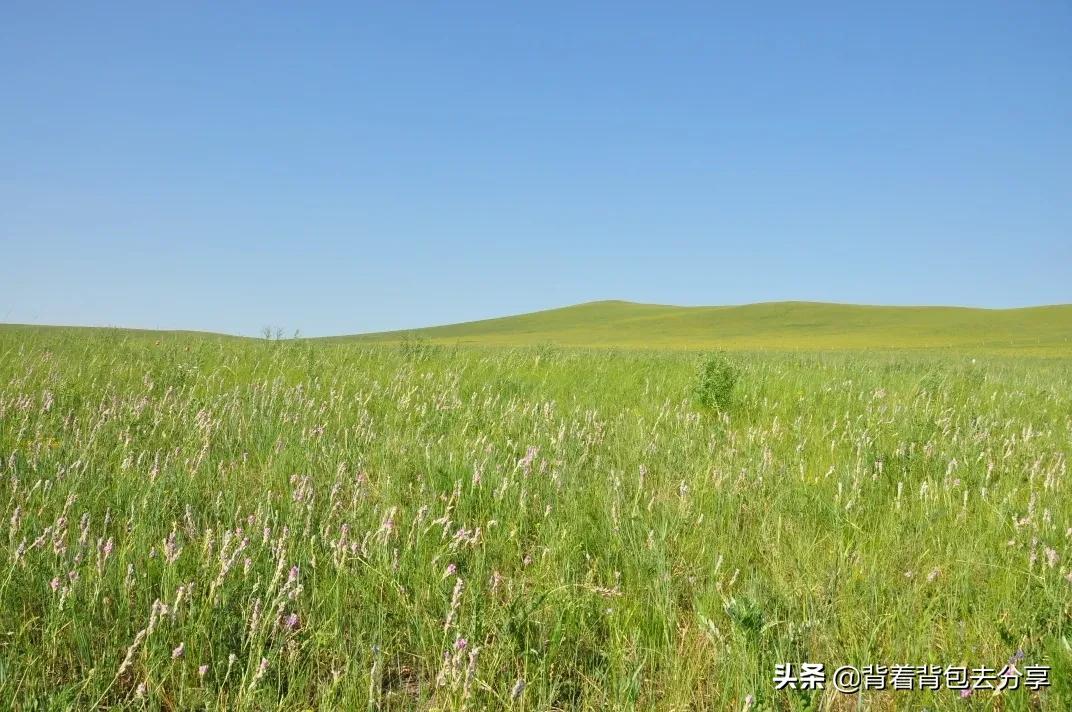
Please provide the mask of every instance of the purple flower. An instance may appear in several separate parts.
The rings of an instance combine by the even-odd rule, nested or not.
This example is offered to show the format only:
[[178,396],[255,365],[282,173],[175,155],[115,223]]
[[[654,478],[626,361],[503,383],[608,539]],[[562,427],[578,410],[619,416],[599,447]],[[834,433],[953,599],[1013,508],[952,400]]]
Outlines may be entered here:
[[164,546],[165,558],[168,564],[173,564],[182,552],[182,548],[178,546],[176,538],[176,532],[173,530],[164,542]]
[[172,654],[172,659],[176,659],[181,658],[184,654],[184,643],[180,643],[177,647],[173,649]]
[[529,446],[525,455],[518,461],[517,465],[527,474],[531,469],[532,464],[539,450],[539,448],[535,446]]

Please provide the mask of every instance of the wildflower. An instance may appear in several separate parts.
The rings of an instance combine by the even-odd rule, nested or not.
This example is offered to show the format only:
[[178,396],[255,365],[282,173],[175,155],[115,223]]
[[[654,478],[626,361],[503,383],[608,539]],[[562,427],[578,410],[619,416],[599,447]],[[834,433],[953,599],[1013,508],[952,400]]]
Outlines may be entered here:
[[180,658],[184,655],[184,643],[180,642],[178,646],[173,649],[172,654],[172,660]]
[[531,470],[532,464],[539,450],[539,448],[535,446],[528,446],[525,456],[518,460],[517,466],[523,470],[527,475]]
[[173,620],[176,616],[179,608],[185,597],[188,597],[188,590],[193,586],[192,582],[189,586],[181,585],[177,588],[175,600],[171,607],[171,616]]
[[60,581],[59,577],[54,577],[50,582],[50,587],[53,592],[57,591],[60,587]]
[[135,636],[134,640],[128,649],[125,657],[118,671],[117,676],[122,676],[125,671],[130,668],[133,663],[134,656],[141,644],[148,634],[148,629],[143,629]]
[[451,605],[444,624],[444,630],[448,630],[454,623],[457,612],[460,606],[462,593],[464,588],[464,582],[460,576],[456,580],[452,595]]
[[168,614],[169,609],[166,604],[165,604],[158,599],[155,599],[151,609],[150,621],[148,629],[150,633],[155,627],[158,621]]
[[1051,568],[1055,567],[1058,561],[1058,554],[1056,550],[1050,547],[1046,547],[1044,552],[1046,557],[1048,566]]
[[[89,515],[88,512],[82,514],[80,521],[80,535],[78,545],[80,549],[85,546],[89,533]],[[61,521],[65,521],[65,518],[61,517]]]
[[256,630],[260,620],[261,610],[261,599],[258,597],[254,602],[250,616],[249,629],[251,636]]
[[515,700],[519,698],[525,690],[526,684],[525,680],[523,678],[519,678],[515,683],[511,691],[510,696],[511,700]]
[[961,698],[967,698],[973,695],[974,690],[970,689],[962,689],[960,693]]
[[1007,678],[1019,677],[1021,673],[1017,668],[1017,664],[1025,658],[1025,654],[1022,649],[1018,649],[1009,659],[1007,663],[1000,672],[1000,677]]
[[286,616],[283,622],[283,627],[289,631],[293,631],[298,628],[300,620],[298,615],[295,611]]
[[460,637],[455,642],[454,646],[455,650],[459,651],[463,650],[468,646],[468,642],[466,638]]
[[446,568],[441,578],[446,578],[455,574],[457,570],[456,564],[450,563]]
[[299,575],[299,568],[296,564],[290,568],[287,584],[288,586],[292,585],[297,582]]
[[267,671],[269,664],[267,657],[262,657],[250,686],[250,690],[257,685],[257,684]]
[[134,695],[138,698],[144,697],[146,693],[147,689],[146,683],[143,680],[137,687]]
[[941,573],[939,568],[936,567],[928,574],[927,579],[928,583],[932,583],[938,578]]
[[176,531],[172,529],[172,531],[164,542],[164,551],[165,559],[168,564],[173,564],[181,554],[182,548],[178,546],[176,539]]
[[379,532],[387,536],[389,536],[395,530],[395,518],[398,507],[391,507],[387,513],[381,525]]
[[468,665],[466,669],[463,684],[463,695],[467,698],[470,694],[471,681],[475,678],[480,648],[478,647],[469,651],[468,658]]
[[198,667],[198,674],[200,678],[204,678],[207,673],[209,669],[209,665],[203,664]]

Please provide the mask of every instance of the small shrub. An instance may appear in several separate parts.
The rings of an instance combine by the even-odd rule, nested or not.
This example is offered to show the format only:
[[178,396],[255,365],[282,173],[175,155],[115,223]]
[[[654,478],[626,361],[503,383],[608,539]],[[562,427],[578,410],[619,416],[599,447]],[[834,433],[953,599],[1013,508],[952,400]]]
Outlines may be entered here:
[[725,613],[733,623],[751,636],[758,636],[762,631],[765,621],[764,615],[759,603],[750,597],[738,598],[734,597],[724,604]]
[[694,389],[694,398],[701,407],[724,411],[732,402],[733,391],[739,377],[739,370],[728,357],[721,353],[716,353],[709,356],[702,365]]
[[939,370],[931,369],[920,378],[918,386],[918,392],[929,395],[940,393],[946,384],[946,378]]
[[414,361],[421,361],[429,357],[438,351],[438,347],[430,342],[424,337],[418,334],[408,332],[403,334],[401,339],[398,344],[399,350],[405,358]]

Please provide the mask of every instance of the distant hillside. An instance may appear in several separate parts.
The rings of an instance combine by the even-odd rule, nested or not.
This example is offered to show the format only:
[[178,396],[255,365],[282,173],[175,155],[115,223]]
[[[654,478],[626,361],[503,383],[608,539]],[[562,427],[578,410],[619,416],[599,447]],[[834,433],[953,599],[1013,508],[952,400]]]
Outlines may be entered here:
[[681,307],[614,301],[602,301],[514,316],[412,330],[375,333],[340,338],[368,341],[395,341],[416,337],[439,343],[462,344],[513,345],[549,343],[558,345],[639,348],[815,349],[944,348],[1050,353],[1072,353],[1072,304],[1001,310],[949,307],[891,307],[802,302],[786,302],[717,307]]
[[0,336],[19,342],[31,342],[38,339],[99,339],[103,340],[119,338],[133,340],[174,342],[187,343],[195,339],[208,340],[239,341],[249,340],[245,337],[211,332],[187,330],[165,330],[121,327],[113,326],[85,326],[45,325],[10,323],[0,323]]
[[[417,338],[440,344],[506,346],[548,344],[567,346],[640,349],[837,350],[866,349],[948,349],[997,353],[1072,356],[1072,304],[999,310],[970,308],[874,306],[803,302],[783,302],[717,307],[685,307],[634,303],[623,301],[601,301],[513,316],[418,329],[320,338],[312,341],[388,343]],[[0,337],[17,342],[47,338],[107,339],[116,337],[187,342],[192,339],[243,341],[247,338],[194,331],[162,331],[108,327],[79,327],[0,324]]]

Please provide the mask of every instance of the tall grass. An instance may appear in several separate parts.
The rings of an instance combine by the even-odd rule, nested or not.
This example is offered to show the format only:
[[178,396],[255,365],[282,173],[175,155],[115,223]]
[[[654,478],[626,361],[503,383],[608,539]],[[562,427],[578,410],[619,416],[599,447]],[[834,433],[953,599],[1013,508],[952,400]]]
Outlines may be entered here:
[[[739,354],[732,406],[716,411],[695,405],[697,355],[552,349],[468,350],[409,343],[400,347],[96,334],[51,335],[0,331],[0,698],[22,708],[419,709],[850,709],[1065,709],[1072,705],[1072,582],[1069,567],[1072,497],[1066,471],[1072,430],[1072,376],[1068,361],[915,354]],[[1027,663],[1054,665],[1052,690],[961,697],[955,692],[870,692],[856,699],[832,691],[773,691],[775,663],[1001,665],[1020,648]]]

